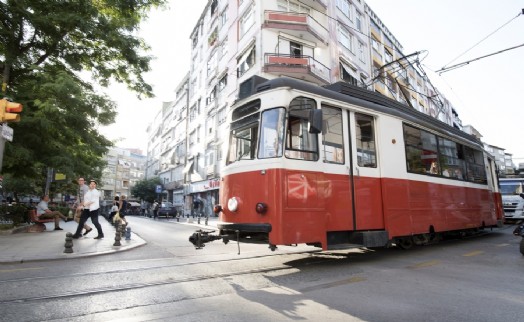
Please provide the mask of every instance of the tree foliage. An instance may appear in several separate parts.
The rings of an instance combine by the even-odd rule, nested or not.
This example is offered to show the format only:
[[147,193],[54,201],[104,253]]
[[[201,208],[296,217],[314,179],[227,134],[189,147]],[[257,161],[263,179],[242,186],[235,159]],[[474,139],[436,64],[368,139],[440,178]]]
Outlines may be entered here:
[[142,39],[135,35],[140,22],[151,8],[164,5],[166,0],[45,0],[0,0],[0,69],[2,73],[2,94],[24,105],[20,123],[10,123],[14,129],[14,141],[6,143],[2,172],[12,174],[15,178],[31,180],[41,184],[46,178],[42,175],[47,167],[53,167],[73,179],[78,175],[99,178],[103,164],[102,157],[113,144],[97,131],[98,126],[113,124],[116,114],[116,105],[101,90],[113,81],[124,83],[140,97],[152,97],[152,89],[141,76],[149,70],[151,57],[143,54],[149,49]]
[[131,189],[131,195],[141,200],[144,200],[148,202],[153,202],[157,197],[156,190],[156,186],[162,184],[159,177],[149,179],[145,179],[137,182]]

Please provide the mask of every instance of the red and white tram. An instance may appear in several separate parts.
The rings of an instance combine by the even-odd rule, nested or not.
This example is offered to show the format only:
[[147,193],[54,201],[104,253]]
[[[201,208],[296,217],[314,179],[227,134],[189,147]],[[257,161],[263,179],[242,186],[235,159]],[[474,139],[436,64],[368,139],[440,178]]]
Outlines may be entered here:
[[440,239],[445,233],[472,232],[488,227],[502,226],[503,213],[494,161],[483,149],[482,143],[473,137],[438,120],[376,93],[344,83],[321,87],[289,78],[280,78],[267,81],[255,76],[241,85],[239,98],[232,108],[230,116],[230,137],[226,164],[222,171],[220,191],[220,203],[215,208],[220,214],[219,230],[222,237],[245,241],[267,241],[273,250],[279,245],[308,244],[327,250],[357,247],[386,247],[394,244],[406,248],[414,244],[426,244]]

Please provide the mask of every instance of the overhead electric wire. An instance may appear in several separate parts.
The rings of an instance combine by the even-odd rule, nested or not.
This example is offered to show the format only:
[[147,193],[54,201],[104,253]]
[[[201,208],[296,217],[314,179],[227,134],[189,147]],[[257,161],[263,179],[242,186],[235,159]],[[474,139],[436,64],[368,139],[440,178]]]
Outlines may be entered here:
[[472,59],[468,61],[456,64],[448,67],[444,67],[439,70],[435,71],[440,74],[439,75],[443,73],[463,66],[467,65],[472,62],[488,57],[495,55],[524,46],[524,42],[523,44],[512,47],[489,54]]
[[441,70],[447,69],[446,68],[447,66],[452,63],[478,45],[485,40],[504,27],[518,17],[524,13],[524,9],[523,8],[521,13],[520,11],[519,14],[504,24],[488,35],[482,39],[474,45],[458,56],[442,67]]

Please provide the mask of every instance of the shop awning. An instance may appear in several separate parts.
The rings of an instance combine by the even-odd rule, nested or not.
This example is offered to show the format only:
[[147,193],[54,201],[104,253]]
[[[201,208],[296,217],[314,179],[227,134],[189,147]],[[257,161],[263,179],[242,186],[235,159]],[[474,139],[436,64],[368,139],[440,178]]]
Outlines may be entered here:
[[193,165],[193,161],[189,161],[185,167],[184,166],[183,172],[184,174],[188,173],[191,169]]

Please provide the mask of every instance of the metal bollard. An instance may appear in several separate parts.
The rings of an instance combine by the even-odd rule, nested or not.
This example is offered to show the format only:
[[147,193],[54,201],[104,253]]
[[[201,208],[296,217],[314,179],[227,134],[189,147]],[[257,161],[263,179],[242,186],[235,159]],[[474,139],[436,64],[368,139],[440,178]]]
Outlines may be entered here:
[[64,253],[73,253],[73,237],[72,239],[73,234],[69,232],[67,234],[66,232],[65,244],[65,248]]
[[115,232],[115,241],[113,245],[114,246],[121,246],[120,239],[121,241],[121,237],[120,228],[121,226],[119,222],[117,225],[117,228]]
[[200,216],[198,216],[197,223],[198,224],[200,224]]
[[208,223],[209,216],[206,216],[205,219],[205,224],[207,227]]
[[125,240],[131,240],[131,227],[127,227],[126,230],[125,236]]

